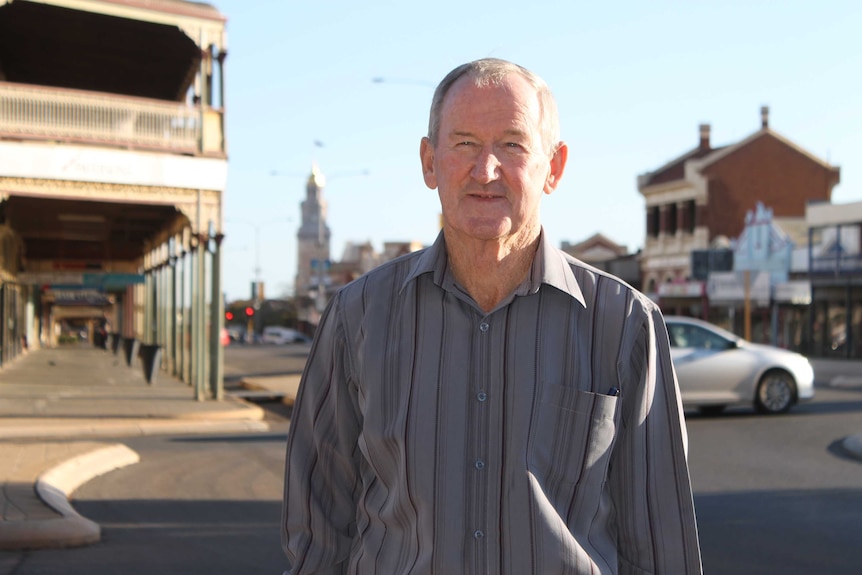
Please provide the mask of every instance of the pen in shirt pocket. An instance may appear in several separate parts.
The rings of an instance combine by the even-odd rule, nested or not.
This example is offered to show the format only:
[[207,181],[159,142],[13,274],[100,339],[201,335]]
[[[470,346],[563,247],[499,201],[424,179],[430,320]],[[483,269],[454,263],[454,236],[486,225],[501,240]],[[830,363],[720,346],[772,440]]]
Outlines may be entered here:
[[620,394],[620,390],[617,386],[613,386],[608,390],[607,395],[612,396],[619,396]]

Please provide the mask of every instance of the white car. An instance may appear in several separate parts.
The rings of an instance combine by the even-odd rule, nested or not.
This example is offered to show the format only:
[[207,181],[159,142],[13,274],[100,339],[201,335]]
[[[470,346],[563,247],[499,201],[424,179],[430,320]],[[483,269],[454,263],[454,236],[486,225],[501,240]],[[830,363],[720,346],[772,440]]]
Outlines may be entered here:
[[814,393],[814,371],[807,358],[797,353],[766,345],[751,343],[719,327],[704,321],[687,317],[665,316],[670,339],[672,360],[677,374],[683,406],[697,408],[704,413],[718,414],[727,406],[745,405],[752,406],[760,413],[774,414],[787,412],[796,402],[813,399]]
[[305,335],[293,329],[284,327],[271,326],[264,328],[262,335],[262,342],[267,343],[281,345],[291,343],[308,342],[309,338]]

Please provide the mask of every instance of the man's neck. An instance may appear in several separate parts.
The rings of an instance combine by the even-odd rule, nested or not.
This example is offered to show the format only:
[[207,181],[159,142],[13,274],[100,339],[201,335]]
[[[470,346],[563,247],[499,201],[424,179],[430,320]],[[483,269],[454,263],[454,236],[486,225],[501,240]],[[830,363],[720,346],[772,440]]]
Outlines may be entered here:
[[455,237],[450,233],[445,235],[449,263],[455,278],[485,312],[490,312],[523,282],[530,270],[539,242],[539,229],[532,236],[515,242],[503,242],[495,240],[484,241]]

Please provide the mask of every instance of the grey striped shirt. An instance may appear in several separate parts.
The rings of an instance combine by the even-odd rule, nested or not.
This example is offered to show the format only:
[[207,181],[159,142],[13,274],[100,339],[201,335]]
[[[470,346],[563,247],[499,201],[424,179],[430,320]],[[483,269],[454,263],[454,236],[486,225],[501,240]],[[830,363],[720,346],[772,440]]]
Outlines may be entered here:
[[340,290],[324,315],[304,373],[288,436],[282,538],[292,574],[555,574],[692,574],[702,572],[686,455],[686,433],[663,320],[655,304],[619,280],[569,257],[542,239],[528,278],[492,312],[485,314],[455,282],[448,267],[442,232],[433,246],[387,263]]

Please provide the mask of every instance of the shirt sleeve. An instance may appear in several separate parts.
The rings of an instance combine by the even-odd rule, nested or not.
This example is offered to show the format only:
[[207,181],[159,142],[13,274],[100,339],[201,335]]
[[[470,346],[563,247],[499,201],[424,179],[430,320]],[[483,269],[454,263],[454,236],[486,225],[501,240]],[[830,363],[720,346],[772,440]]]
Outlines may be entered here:
[[336,295],[323,315],[303,373],[292,415],[287,444],[281,538],[290,566],[284,575],[340,574],[346,571],[355,530],[358,454],[357,441],[360,425],[355,391],[352,386],[343,324],[338,317],[339,299]]
[[617,443],[611,465],[609,481],[616,512],[620,575],[693,575],[702,573],[699,545],[687,460],[687,435],[675,372],[671,360],[667,331],[663,318],[656,307],[647,307],[644,311],[645,319],[635,333],[631,356],[619,363],[623,367],[623,409]]

